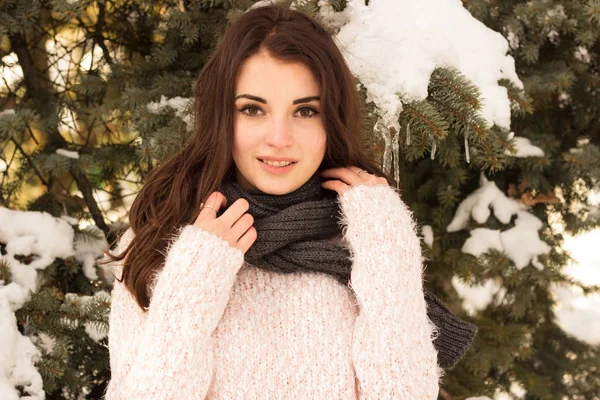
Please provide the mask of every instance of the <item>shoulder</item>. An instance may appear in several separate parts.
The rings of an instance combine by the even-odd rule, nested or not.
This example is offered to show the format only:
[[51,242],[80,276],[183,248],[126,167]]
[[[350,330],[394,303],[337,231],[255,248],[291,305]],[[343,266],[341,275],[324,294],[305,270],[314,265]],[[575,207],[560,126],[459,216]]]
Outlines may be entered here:
[[391,199],[400,200],[401,198],[400,190],[388,185],[374,185],[360,184],[351,186],[338,196],[341,202],[348,202],[359,201],[367,199],[371,200],[375,200],[383,203]]
[[366,185],[361,184],[350,187],[338,197],[341,208],[348,214],[357,214],[364,218],[375,217],[378,215],[387,217],[391,213],[411,214],[407,204],[403,201],[401,193],[399,189],[386,185]]

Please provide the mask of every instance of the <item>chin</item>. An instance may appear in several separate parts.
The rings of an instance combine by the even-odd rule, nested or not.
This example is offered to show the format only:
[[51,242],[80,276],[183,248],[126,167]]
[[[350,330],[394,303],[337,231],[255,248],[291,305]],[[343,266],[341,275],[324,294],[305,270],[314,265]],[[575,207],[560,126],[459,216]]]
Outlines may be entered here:
[[309,175],[304,179],[298,177],[298,175],[304,175],[299,171],[295,171],[290,174],[279,176],[269,176],[269,174],[264,174],[263,171],[253,171],[252,180],[247,179],[238,169],[236,175],[236,179],[238,182],[242,182],[242,186],[247,189],[252,188],[260,190],[261,192],[273,195],[282,195],[290,193],[298,189],[309,179],[311,175]]
[[300,186],[293,185],[289,185],[289,182],[286,182],[286,184],[277,183],[276,181],[271,183],[265,184],[258,187],[262,192],[267,193],[273,195],[282,195],[290,193],[298,188]]

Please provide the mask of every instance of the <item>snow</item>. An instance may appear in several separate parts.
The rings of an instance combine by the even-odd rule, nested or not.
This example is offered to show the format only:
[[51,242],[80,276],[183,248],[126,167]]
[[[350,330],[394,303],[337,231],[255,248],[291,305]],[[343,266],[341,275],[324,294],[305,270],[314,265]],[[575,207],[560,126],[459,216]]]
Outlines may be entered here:
[[17,328],[17,322],[13,307],[16,301],[20,303],[26,296],[26,290],[11,282],[8,286],[0,287],[0,335],[1,339],[0,348],[0,398],[8,400],[15,400],[19,398],[14,387],[20,385],[24,386],[31,395],[28,399],[44,399],[43,382],[41,376],[35,367],[35,363],[41,359],[41,353],[29,338],[21,335]]
[[557,324],[566,332],[580,340],[592,345],[600,345],[600,294],[594,294],[585,296],[580,288],[574,287],[566,287],[553,284],[552,292],[552,296],[556,302],[554,309]]
[[422,232],[424,242],[427,246],[431,248],[433,245],[433,241],[434,239],[432,227],[429,225],[424,225],[421,229],[421,234]]
[[499,388],[496,389],[493,399],[487,396],[470,397],[465,400],[505,400],[524,399],[527,392],[524,388],[519,382],[513,381],[510,388],[510,394]]
[[564,108],[568,105],[571,104],[571,100],[572,98],[570,94],[561,90],[558,91],[559,95],[558,98],[559,102],[559,106],[560,108]]
[[74,255],[75,259],[83,264],[82,269],[87,279],[94,280],[98,279],[95,263],[97,258],[103,255],[101,249],[108,249],[108,244],[104,238],[102,231],[94,225],[90,225],[85,229],[89,231],[95,231],[95,235],[101,237],[101,240],[95,239],[88,237],[84,240],[76,240],[74,243]]
[[15,113],[14,109],[9,109],[1,111],[0,112],[0,118],[1,118],[6,115],[14,115]]
[[543,157],[544,153],[542,149],[532,144],[530,140],[526,138],[522,137],[515,137],[514,132],[510,132],[508,136],[509,140],[514,138],[515,143],[515,147],[516,153],[514,154],[506,150],[505,153],[511,155],[515,157],[523,158],[528,157]]
[[482,173],[480,179],[480,187],[461,202],[456,210],[454,218],[447,227],[447,232],[455,232],[466,228],[470,217],[480,224],[485,223],[490,215],[490,207],[493,209],[495,217],[501,222],[505,224],[509,223],[512,216],[522,210],[526,209],[526,206],[506,196],[496,185],[493,181],[488,181]]
[[507,40],[498,32],[493,31],[477,20],[463,7],[460,0],[424,0],[417,2],[409,0],[380,0],[364,6],[364,1],[350,0],[343,13],[349,15],[349,22],[343,26],[337,35],[351,69],[367,87],[370,97],[367,101],[374,100],[383,115],[385,126],[393,126],[399,132],[398,119],[402,107],[400,100],[421,100],[426,98],[431,74],[435,68],[451,66],[457,68],[470,80],[479,87],[485,100],[482,113],[491,125],[495,124],[506,128],[510,127],[510,105],[506,90],[497,84],[499,79],[507,78],[520,88],[524,88],[515,71],[514,59],[506,54],[509,48]]
[[77,159],[79,159],[79,153],[75,151],[70,151],[63,149],[57,149],[56,152],[56,154],[58,154],[68,158]]
[[509,25],[505,27],[505,28],[507,39],[509,43],[511,49],[518,49],[520,45],[520,43],[518,37],[512,30]]
[[[12,283],[0,282],[0,399],[18,399],[16,386],[24,386],[29,394],[28,399],[41,399],[45,397],[41,376],[35,367],[35,362],[39,360],[42,354],[34,343],[39,343],[40,348],[51,351],[53,341],[48,337],[23,336],[19,331],[15,314],[30,298],[30,292],[37,292],[43,283],[38,272],[45,269],[59,257],[64,258],[73,257],[83,263],[83,270],[88,279],[97,279],[94,266],[95,259],[103,255],[102,250],[108,250],[107,240],[75,240],[73,227],[74,219],[66,216],[57,218],[45,212],[27,211],[15,211],[0,206],[0,242],[6,244],[6,254],[0,256],[0,260],[9,263],[12,277]],[[101,340],[107,333],[98,330],[97,326],[86,324],[85,330],[93,340]],[[30,264],[24,264],[15,259],[16,255],[34,255]],[[101,291],[93,295],[107,301],[111,298],[108,293]],[[78,299],[83,307],[90,296],[82,296]],[[65,325],[72,326],[73,321],[64,320]]]
[[[515,214],[514,227],[504,230],[495,230],[483,227],[477,227],[469,231],[470,236],[463,245],[461,251],[477,257],[492,250],[502,251],[514,263],[517,269],[521,270],[530,264],[539,270],[545,268],[538,259],[538,255],[550,253],[551,247],[540,239],[538,231],[542,228],[543,224],[541,220],[526,210],[526,206],[507,196],[496,186],[495,182],[488,180],[482,172],[480,179],[480,188],[476,190],[465,198],[458,206],[453,219],[447,227],[447,232],[455,232],[467,228],[470,217],[479,224],[485,224],[493,210],[495,216],[502,224],[509,224]],[[462,301],[463,308],[472,314],[487,307],[492,300],[495,294],[500,294],[501,299],[504,295],[504,290],[497,281],[489,279],[480,284],[471,286],[462,282],[458,277],[454,276],[452,282]]]
[[[46,268],[56,257],[66,258],[73,255],[73,228],[65,221],[54,217],[48,213],[32,211],[28,212],[14,211],[0,206],[0,242],[6,243],[6,255],[1,257],[17,268],[12,268],[13,276],[13,281],[30,290],[37,291],[39,283],[37,280],[37,270]],[[21,264],[14,256],[18,254],[24,255],[33,254],[40,256],[28,265]]]
[[447,227],[447,232],[455,232],[466,228],[471,216],[478,224],[484,224],[490,216],[490,208],[492,209],[496,218],[503,224],[509,224],[513,216],[517,216],[514,222],[514,227],[502,231],[485,228],[476,228],[470,231],[470,236],[465,242],[461,250],[478,257],[492,249],[502,251],[514,262],[519,271],[531,263],[540,271],[543,267],[537,256],[550,253],[551,247],[540,239],[538,232],[543,226],[542,221],[526,210],[526,206],[507,196],[496,186],[495,182],[487,180],[482,172],[480,179],[480,188],[469,195],[458,206],[453,219]]
[[[100,290],[92,296],[83,296],[76,293],[67,293],[65,296],[65,304],[69,303],[76,304],[84,314],[85,310],[89,302],[94,299],[109,303],[111,297],[110,293],[104,290]],[[86,332],[90,338],[96,342],[98,342],[107,336],[108,332],[105,328],[104,330],[99,329],[99,324],[93,324],[87,321],[84,325]],[[79,321],[75,320],[76,321],[65,321],[66,324],[72,322],[72,329],[74,329],[79,325]]]
[[551,30],[548,34],[547,36],[549,40],[552,44],[557,45],[559,44],[559,33],[555,30]]
[[180,118],[186,123],[188,131],[192,131],[194,125],[193,120],[191,116],[188,112],[190,106],[193,99],[190,98],[176,97],[169,99],[166,96],[162,95],[159,102],[152,102],[147,105],[148,111],[155,114],[159,114],[166,111],[168,107],[175,110],[175,115]]
[[505,400],[524,399],[527,392],[526,391],[521,383],[513,381],[510,387],[510,393],[506,392],[500,388],[496,388],[496,390],[493,399],[487,396],[483,396],[473,397],[466,398],[466,400]]
[[574,54],[574,57],[580,61],[581,61],[588,64],[591,63],[591,57],[587,49],[588,48],[586,48],[582,46],[578,46]]
[[522,211],[517,214],[514,227],[504,231],[500,234],[505,253],[507,253],[509,258],[515,263],[517,269],[521,270],[530,263],[541,272],[544,267],[538,259],[538,255],[549,254],[551,249],[549,245],[540,239],[538,232],[543,226],[542,221],[529,212]]
[[456,275],[452,277],[451,282],[453,286],[462,300],[462,307],[469,315],[474,316],[479,311],[484,310],[492,301],[496,294],[500,300],[504,297],[506,291],[496,279],[489,279],[481,284],[473,285],[464,282]]
[[31,341],[39,347],[37,348],[39,348],[43,349],[46,354],[52,354],[54,350],[54,346],[56,342],[53,338],[45,333],[41,332],[40,334],[31,338]]
[[71,217],[67,215],[63,215],[59,217],[64,220],[71,225],[77,225],[78,223],[78,219]]
[[523,84],[516,74],[514,60],[509,54],[509,42],[498,32],[493,31],[477,20],[464,8],[460,0],[381,0],[370,2],[367,7],[362,0],[349,0],[343,12],[335,12],[325,0],[320,0],[320,17],[333,27],[339,28],[336,39],[350,68],[367,90],[367,100],[375,103],[382,120],[376,122],[375,131],[381,135],[385,145],[383,163],[384,171],[391,171],[392,154],[394,162],[395,180],[399,181],[398,163],[399,153],[398,135],[390,136],[390,128],[400,133],[399,116],[403,109],[402,102],[426,99],[431,75],[435,68],[454,67],[479,88],[482,100],[481,114],[490,127],[495,124],[504,129],[510,129],[510,102],[506,89],[498,84],[499,79],[506,78],[519,88],[523,88]]
[[[554,307],[557,323],[564,331],[581,340],[593,345],[600,345],[600,294],[592,294],[585,296],[580,288],[557,285],[552,283],[552,294],[556,302]],[[600,253],[591,250],[596,248],[600,242],[600,228],[576,237],[566,236],[563,248],[569,252],[575,258],[574,262],[569,264],[562,272],[571,277],[588,285],[600,285]]]
[[[492,249],[502,251],[514,262],[519,271],[530,263],[540,271],[543,267],[537,257],[542,254],[548,254],[551,248],[539,238],[538,230],[543,226],[542,221],[527,211],[525,206],[508,197],[502,193],[493,181],[488,181],[482,174],[480,182],[481,186],[460,203],[453,219],[446,229],[450,232],[466,229],[470,218],[483,225],[490,215],[490,207],[498,220],[506,225],[516,215],[513,228],[505,230],[494,230],[482,227],[472,229],[461,250],[475,256],[481,255]],[[596,345],[600,344],[600,293],[584,296],[580,288],[553,284],[550,289],[555,301],[556,322],[564,331],[589,344]],[[564,273],[588,285],[600,284],[600,255],[592,250],[600,241],[600,230],[595,230],[575,238],[566,236],[564,249],[574,254],[576,261],[563,269]],[[469,285],[454,275],[451,282],[462,300],[462,307],[471,315],[486,308],[492,301],[495,295],[500,299],[504,297],[505,291],[496,280],[487,280],[478,285]],[[591,193],[590,204],[595,205],[599,199],[597,193]]]
[[21,335],[17,327],[17,321],[14,312],[22,306],[28,297],[27,290],[14,282],[6,286],[0,286],[0,398],[9,400],[18,399],[17,392],[14,386],[21,385],[26,386],[32,399],[44,399],[43,383],[41,376],[35,367],[35,363],[40,359],[41,353],[35,346],[28,337]]
[[503,251],[503,247],[499,230],[494,230],[486,228],[475,228],[470,231],[471,236],[465,242],[462,248],[462,251],[476,256],[482,255],[490,250],[494,250]]
[[538,259],[538,254],[548,254],[551,248],[539,238],[538,231],[541,227],[541,221],[527,212],[520,212],[515,222],[515,227],[504,231],[488,229],[489,228],[476,228],[470,231],[471,236],[466,240],[462,248],[463,252],[478,256],[482,255],[492,249],[502,251],[515,263],[516,267],[520,270],[527,266],[530,262],[539,270],[543,270],[543,266]]

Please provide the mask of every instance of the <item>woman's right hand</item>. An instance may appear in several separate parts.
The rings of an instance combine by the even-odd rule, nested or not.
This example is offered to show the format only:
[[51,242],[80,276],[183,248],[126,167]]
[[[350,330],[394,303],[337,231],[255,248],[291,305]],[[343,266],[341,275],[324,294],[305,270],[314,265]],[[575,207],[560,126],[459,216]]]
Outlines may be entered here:
[[249,209],[249,202],[245,199],[241,198],[234,202],[221,216],[217,217],[217,213],[219,209],[227,204],[227,199],[221,192],[213,192],[208,198],[204,204],[212,206],[215,210],[207,207],[203,207],[193,225],[207,232],[215,234],[230,243],[230,245],[240,250],[245,254],[257,238],[257,233],[255,227],[253,226],[254,220],[253,216],[247,212]]

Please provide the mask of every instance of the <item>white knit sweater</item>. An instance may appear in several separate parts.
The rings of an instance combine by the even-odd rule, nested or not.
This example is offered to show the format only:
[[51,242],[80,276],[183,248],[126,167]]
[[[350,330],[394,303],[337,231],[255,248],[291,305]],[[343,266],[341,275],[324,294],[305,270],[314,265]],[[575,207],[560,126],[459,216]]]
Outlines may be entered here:
[[[432,341],[437,332],[427,316],[422,284],[423,266],[420,243],[411,213],[395,191],[387,186],[354,186],[338,197],[343,217],[343,239],[352,252],[351,284],[347,287],[327,274],[312,272],[285,274],[261,269],[244,262],[244,254],[219,237],[191,225],[185,226],[169,245],[165,265],[155,277],[149,311],[143,312],[123,285],[115,281],[110,315],[109,344],[112,379],[106,391],[106,400],[229,399],[378,399],[428,400],[437,398],[442,370],[437,367],[437,353]],[[119,243],[117,251],[125,248],[132,235],[129,229]],[[121,265],[116,265],[114,272],[120,278]]]

